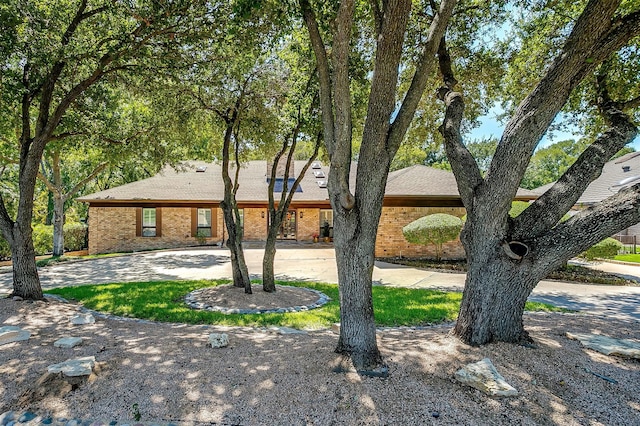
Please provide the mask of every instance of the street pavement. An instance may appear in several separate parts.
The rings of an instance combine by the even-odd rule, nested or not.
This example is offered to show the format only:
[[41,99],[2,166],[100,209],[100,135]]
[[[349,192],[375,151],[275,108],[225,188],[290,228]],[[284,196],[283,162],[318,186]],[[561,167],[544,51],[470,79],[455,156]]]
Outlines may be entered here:
[[[63,263],[38,269],[43,289],[75,285],[144,281],[230,278],[232,273],[227,249],[206,247],[178,250],[155,251],[121,256]],[[545,302],[561,307],[593,314],[614,316],[618,319],[640,321],[640,286],[613,286],[569,283],[553,281],[542,281],[533,292],[529,300]],[[289,245],[278,248],[275,261],[276,278],[282,280],[316,281],[334,283],[338,282],[334,249],[329,247],[313,248]],[[376,262],[373,273],[374,285],[426,288],[462,291],[466,274],[430,271],[382,262]],[[640,266],[616,265],[605,262],[590,266],[640,281]],[[259,278],[261,273],[263,249],[251,248],[244,250],[251,278]],[[9,268],[3,268],[5,273],[0,273],[0,295],[10,293],[12,288],[12,275]]]

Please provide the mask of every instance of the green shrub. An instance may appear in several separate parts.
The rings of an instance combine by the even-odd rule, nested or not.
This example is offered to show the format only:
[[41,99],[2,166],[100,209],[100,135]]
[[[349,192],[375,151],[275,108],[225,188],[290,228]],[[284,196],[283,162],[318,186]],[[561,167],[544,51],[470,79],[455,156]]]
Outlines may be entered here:
[[446,214],[434,214],[422,217],[410,223],[403,228],[403,234],[406,240],[411,243],[425,245],[434,244],[436,249],[436,258],[440,261],[442,250],[442,245],[446,242],[451,241],[457,238],[464,224],[460,218]]
[[616,240],[612,238],[606,238],[606,239],[598,243],[587,250],[580,255],[588,260],[592,260],[596,258],[612,258],[617,255],[619,251],[623,248],[623,244]]
[[12,258],[11,257],[11,252],[10,247],[8,241],[6,241],[0,234],[0,260],[4,260]]
[[37,224],[33,226],[33,233],[32,235],[34,247],[36,255],[42,255],[53,252],[53,226],[49,226],[41,224]]
[[64,241],[65,249],[69,251],[75,251],[84,249],[85,247],[87,233],[88,228],[86,224],[78,222],[64,224],[63,228],[64,236]]

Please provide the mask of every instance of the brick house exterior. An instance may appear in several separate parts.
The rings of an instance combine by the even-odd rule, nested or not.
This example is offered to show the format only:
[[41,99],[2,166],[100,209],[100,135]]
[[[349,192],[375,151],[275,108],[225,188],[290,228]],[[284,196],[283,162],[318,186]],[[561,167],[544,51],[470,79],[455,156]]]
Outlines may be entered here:
[[[225,238],[226,231],[219,203],[223,196],[220,166],[213,164],[191,163],[186,171],[165,170],[154,177],[82,197],[78,200],[89,203],[89,254],[146,250],[150,249],[186,247],[201,244],[220,244]],[[390,173],[376,243],[376,257],[429,257],[434,255],[434,247],[409,244],[402,235],[402,227],[422,216],[437,213],[446,213],[461,217],[465,214],[452,173],[423,166],[413,166]],[[305,242],[312,242],[314,235],[322,235],[324,222],[329,223],[329,232],[332,233],[332,214],[326,187],[327,167],[315,162],[314,167],[308,170],[289,208],[289,219],[281,230],[280,239]],[[240,171],[240,186],[237,194],[238,206],[242,212],[245,241],[262,241],[266,240],[268,220],[267,177],[270,173],[265,161],[250,161]],[[459,240],[444,244],[443,257],[452,259],[465,257]],[[527,200],[535,198],[534,194],[524,190],[518,193],[518,199]],[[290,176],[295,176],[295,169],[301,169],[304,162],[296,162]],[[351,174],[353,180],[356,174],[354,169]]]

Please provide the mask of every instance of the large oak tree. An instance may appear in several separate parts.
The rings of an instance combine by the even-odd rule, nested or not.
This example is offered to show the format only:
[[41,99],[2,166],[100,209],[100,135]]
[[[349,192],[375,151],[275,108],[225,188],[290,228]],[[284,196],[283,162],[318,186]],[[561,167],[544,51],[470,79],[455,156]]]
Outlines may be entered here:
[[[473,344],[482,344],[493,341],[519,342],[529,340],[522,319],[525,301],[540,279],[575,255],[606,237],[640,221],[640,185],[624,189],[595,206],[580,212],[567,221],[561,221],[589,184],[600,175],[603,165],[637,135],[637,129],[625,112],[637,107],[637,99],[612,99],[607,85],[609,66],[606,61],[615,59],[617,54],[640,34],[640,13],[637,2],[627,2],[623,8],[618,0],[592,0],[585,4],[578,18],[565,27],[566,39],[555,49],[549,49],[550,64],[540,64],[539,77],[515,109],[505,128],[486,175],[482,175],[472,155],[462,142],[461,122],[464,106],[462,94],[455,90],[456,82],[444,42],[441,46],[440,66],[445,84],[439,93],[446,106],[446,116],[441,130],[445,138],[447,155],[457,180],[458,188],[467,212],[467,221],[460,237],[467,254],[468,271],[462,303],[454,332],[464,341]],[[548,191],[516,218],[508,217],[511,204],[536,146],[560,111],[581,83],[590,83],[597,87],[595,100],[605,127],[594,141]]]

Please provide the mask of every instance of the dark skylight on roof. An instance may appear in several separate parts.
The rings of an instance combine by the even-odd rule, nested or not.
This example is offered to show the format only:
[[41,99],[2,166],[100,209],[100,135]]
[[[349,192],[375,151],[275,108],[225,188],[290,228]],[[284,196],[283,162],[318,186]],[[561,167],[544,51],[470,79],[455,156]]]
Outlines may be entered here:
[[[274,192],[281,192],[283,191],[284,183],[284,179],[282,178],[276,178],[274,185]],[[292,186],[295,181],[295,178],[289,178],[287,184],[288,182],[288,190],[289,192]],[[301,185],[298,185],[295,192],[297,193],[299,192],[303,192],[302,187]],[[267,177],[267,183],[268,185],[271,179]]]
[[322,170],[318,170],[313,172],[315,177],[318,178],[325,178],[325,174]]

